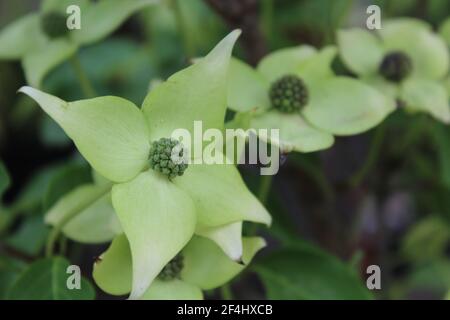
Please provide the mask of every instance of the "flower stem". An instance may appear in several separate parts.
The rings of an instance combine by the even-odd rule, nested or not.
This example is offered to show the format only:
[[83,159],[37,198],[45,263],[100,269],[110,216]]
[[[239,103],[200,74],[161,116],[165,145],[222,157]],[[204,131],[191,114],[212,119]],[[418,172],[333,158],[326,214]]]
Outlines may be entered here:
[[47,239],[45,254],[46,257],[51,257],[53,253],[56,242],[62,230],[66,225],[70,221],[104,195],[111,190],[111,184],[106,184],[91,194],[80,202],[69,211],[67,215],[58,222],[51,231]]
[[262,12],[261,16],[262,20],[262,24],[266,39],[270,41],[271,37],[273,22],[273,13],[274,5],[273,0],[263,0],[262,3],[262,8],[261,6]]
[[66,254],[67,248],[67,242],[68,240],[66,236],[62,235],[61,234],[59,241],[59,251],[60,255],[64,256]]
[[358,187],[373,167],[378,159],[381,148],[386,132],[385,124],[381,123],[377,128],[372,139],[371,144],[368,155],[362,167],[351,177],[350,182],[351,187]]
[[263,205],[265,205],[267,201],[268,196],[271,186],[273,178],[273,175],[262,175],[260,180],[260,184],[258,194],[258,198]]
[[[259,189],[258,192],[257,196],[260,202],[265,206],[267,202],[267,200],[271,186],[273,179],[273,175],[262,175],[260,181]],[[253,223],[248,226],[248,228],[247,235],[251,236],[256,234],[258,229],[258,224],[254,223]]]
[[223,299],[224,300],[233,300],[233,294],[231,288],[230,283],[226,283],[220,288],[220,292]]
[[78,80],[83,93],[84,94],[86,98],[92,98],[96,96],[96,93],[92,84],[87,76],[87,75],[85,71],[82,66],[78,56],[75,54],[69,60]]

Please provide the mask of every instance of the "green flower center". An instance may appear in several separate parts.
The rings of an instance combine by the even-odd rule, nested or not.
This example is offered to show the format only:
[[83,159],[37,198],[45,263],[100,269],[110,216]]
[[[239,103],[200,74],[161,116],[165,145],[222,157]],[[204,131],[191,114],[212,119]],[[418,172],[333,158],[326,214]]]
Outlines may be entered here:
[[51,11],[46,13],[41,16],[41,27],[43,31],[48,37],[52,39],[65,36],[68,30],[66,23],[66,16],[59,12]]
[[149,155],[149,159],[150,167],[155,170],[165,175],[170,179],[183,175],[184,172],[188,166],[187,161],[184,156],[185,151],[182,143],[174,139],[166,138],[162,138],[157,141],[154,141],[151,145]]
[[308,103],[309,95],[308,90],[305,84],[302,79],[294,75],[286,75],[274,82],[271,86],[269,95],[271,100],[272,106],[282,112],[287,113],[291,113],[298,112]]
[[180,274],[184,266],[184,257],[180,254],[179,254],[173,258],[163,269],[158,276],[159,279],[165,281],[174,280],[172,279],[180,278]]
[[379,70],[380,74],[387,80],[394,82],[400,82],[410,75],[412,68],[412,62],[410,57],[406,54],[402,52],[396,51],[397,52],[392,52],[386,55],[383,59],[380,65]]

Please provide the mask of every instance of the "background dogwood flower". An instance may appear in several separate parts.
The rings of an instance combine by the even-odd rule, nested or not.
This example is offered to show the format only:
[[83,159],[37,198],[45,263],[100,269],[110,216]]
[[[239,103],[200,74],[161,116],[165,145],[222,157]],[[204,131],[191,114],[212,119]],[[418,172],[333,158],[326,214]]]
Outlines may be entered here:
[[222,128],[225,114],[228,64],[233,46],[240,33],[237,29],[219,43],[201,62],[177,73],[151,91],[145,100],[141,110],[125,99],[109,96],[77,101],[69,103],[31,87],[23,87],[20,91],[29,95],[60,125],[74,142],[80,152],[96,171],[112,182],[112,202],[122,228],[130,243],[133,262],[133,284],[130,298],[137,298],[141,296],[166,264],[185,246],[196,230],[200,234],[208,236],[219,243],[237,261],[242,257],[241,222],[245,220],[270,224],[271,218],[265,209],[246,187],[234,165],[206,164],[191,164],[183,175],[170,179],[156,170],[148,169],[149,155],[152,151],[151,145],[170,136],[175,129],[186,128],[192,133],[195,119],[202,121],[204,128]]
[[[337,53],[336,47],[330,46],[318,51],[314,48],[309,46],[300,46],[276,51],[264,57],[255,70],[243,62],[236,59],[232,60],[228,93],[229,108],[241,112],[247,113],[249,117],[243,117],[247,122],[247,126],[251,128],[280,128],[280,141],[270,141],[280,146],[282,151],[310,152],[328,148],[334,143],[333,135],[349,135],[361,133],[379,124],[394,108],[393,101],[357,80],[346,77],[335,76],[331,68],[331,64]],[[273,107],[274,102],[269,95],[270,90],[279,79],[289,75],[293,75],[302,81],[307,99],[298,112],[285,113]]]
[[374,33],[361,29],[342,30],[338,32],[338,41],[341,58],[348,68],[366,82],[377,88],[386,95],[398,99],[406,110],[413,112],[427,112],[436,119],[446,123],[450,123],[450,111],[448,101],[448,94],[442,81],[449,71],[449,53],[444,41],[432,31],[431,27],[423,21],[407,18],[403,18],[390,21],[383,22],[383,28]]
[[[75,54],[80,47],[94,43],[106,37],[121,25],[132,14],[148,5],[155,4],[157,0],[113,0],[93,2],[86,0],[44,0],[39,11],[28,14],[13,22],[0,31],[0,59],[11,60],[20,59],[23,67],[28,84],[35,87],[40,87],[43,79],[51,70]],[[81,16],[81,28],[72,30],[67,29],[66,20],[69,15],[65,12],[70,5],[79,5]]]
[[[203,299],[202,290],[210,290],[221,286],[241,272],[259,250],[265,246],[264,239],[256,237],[243,238],[244,248],[242,265],[233,261],[212,241],[203,237],[195,236],[178,255],[180,263],[166,273],[165,277],[160,276],[154,280],[140,299],[152,299],[194,300]],[[130,248],[126,236],[122,234],[116,237],[108,249],[100,256],[93,269],[93,277],[99,287],[106,292],[115,295],[124,295],[130,293],[132,281],[132,262]]]

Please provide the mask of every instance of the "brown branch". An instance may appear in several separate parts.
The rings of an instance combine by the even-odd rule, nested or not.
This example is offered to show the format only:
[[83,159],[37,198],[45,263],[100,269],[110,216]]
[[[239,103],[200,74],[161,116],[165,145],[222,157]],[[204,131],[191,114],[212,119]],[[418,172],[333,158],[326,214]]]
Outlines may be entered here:
[[265,39],[259,25],[258,6],[258,0],[206,0],[204,1],[221,16],[231,28],[238,28],[242,30],[240,41],[246,53],[247,59],[250,64],[255,65],[267,52],[267,48]]

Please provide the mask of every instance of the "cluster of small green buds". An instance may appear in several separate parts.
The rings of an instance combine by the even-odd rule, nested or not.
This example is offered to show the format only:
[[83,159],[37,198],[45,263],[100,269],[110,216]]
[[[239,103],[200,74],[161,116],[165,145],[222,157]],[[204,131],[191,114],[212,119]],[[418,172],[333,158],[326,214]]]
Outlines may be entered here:
[[183,175],[184,172],[188,166],[187,161],[184,156],[184,149],[182,143],[174,139],[166,138],[161,138],[151,144],[149,155],[149,159],[150,167],[155,170],[165,175],[170,179]]
[[308,90],[302,79],[297,76],[293,75],[287,75],[282,77],[273,83],[270,89],[270,94],[269,94],[271,101],[273,107],[285,113],[290,113],[299,112],[308,102],[309,97]]
[[379,67],[379,71],[382,76],[387,80],[394,82],[400,82],[410,75],[412,68],[412,62],[409,56],[404,53],[399,51],[395,51],[388,54],[384,57]]
[[41,16],[41,27],[43,31],[48,37],[52,39],[62,37],[66,35],[68,31],[66,21],[67,17],[63,14],[59,12],[53,11],[45,13]]
[[184,260],[183,255],[179,254],[173,258],[163,269],[158,276],[159,280],[167,281],[175,279],[180,277],[180,274],[184,266]]

